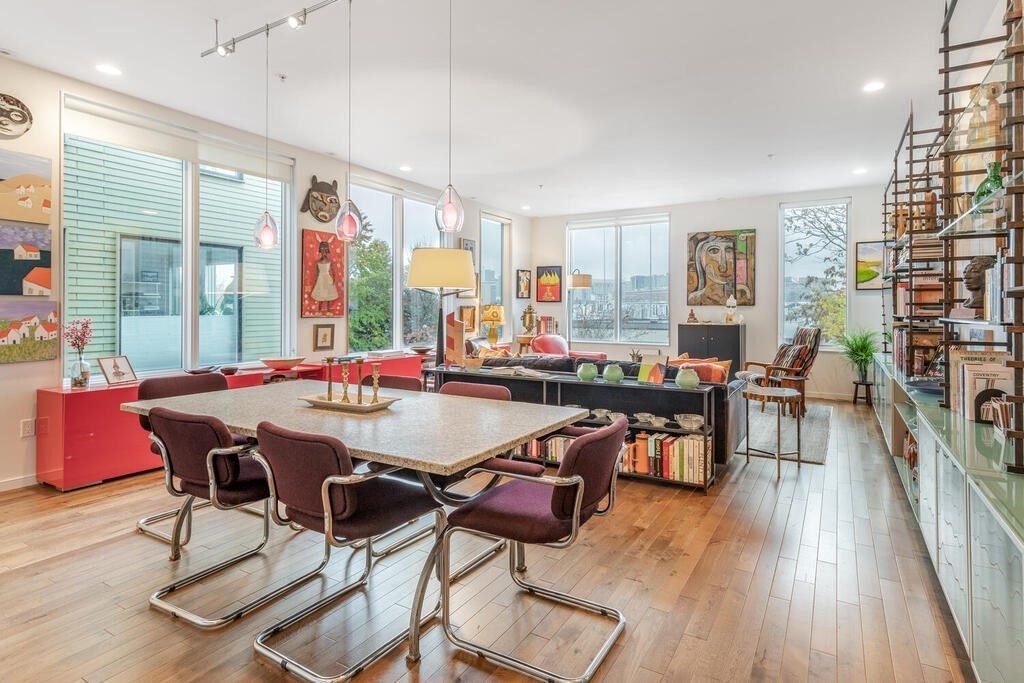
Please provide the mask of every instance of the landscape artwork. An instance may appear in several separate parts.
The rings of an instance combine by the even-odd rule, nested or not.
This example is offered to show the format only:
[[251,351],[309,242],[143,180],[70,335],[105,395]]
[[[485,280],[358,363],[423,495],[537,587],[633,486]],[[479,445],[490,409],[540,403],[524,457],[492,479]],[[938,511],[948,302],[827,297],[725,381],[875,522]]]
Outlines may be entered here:
[[51,230],[49,226],[40,226],[33,224],[0,220],[0,295],[49,296],[51,292]]
[[0,220],[34,223],[49,224],[52,212],[51,179],[51,161],[47,158],[0,149]]
[[546,303],[554,303],[561,302],[562,298],[562,266],[537,267],[536,298],[537,302]]
[[734,295],[738,306],[751,306],[755,304],[756,231],[752,229],[737,229],[733,230],[696,232],[688,235],[687,272],[687,304],[693,306],[724,306],[730,295]]
[[856,290],[879,290],[885,287],[885,243],[881,241],[856,242]]
[[60,321],[58,304],[50,301],[23,300],[0,301],[0,363],[10,363],[51,360],[58,358],[60,341]]
[[316,317],[343,317],[345,313],[345,244],[334,232],[323,232],[312,230],[304,230],[302,241],[302,275],[301,316],[305,318]]

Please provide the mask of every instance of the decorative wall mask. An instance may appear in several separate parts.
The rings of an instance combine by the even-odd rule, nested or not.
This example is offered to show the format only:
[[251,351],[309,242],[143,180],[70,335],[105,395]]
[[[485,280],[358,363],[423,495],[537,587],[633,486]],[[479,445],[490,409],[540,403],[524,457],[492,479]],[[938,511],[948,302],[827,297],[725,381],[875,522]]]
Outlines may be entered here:
[[321,223],[333,223],[340,209],[340,203],[337,180],[330,182],[320,182],[315,174],[311,180],[311,186],[307,193],[300,210],[311,214],[314,219]]
[[28,107],[18,99],[10,95],[0,93],[0,139],[14,139],[26,134],[33,124],[33,117]]

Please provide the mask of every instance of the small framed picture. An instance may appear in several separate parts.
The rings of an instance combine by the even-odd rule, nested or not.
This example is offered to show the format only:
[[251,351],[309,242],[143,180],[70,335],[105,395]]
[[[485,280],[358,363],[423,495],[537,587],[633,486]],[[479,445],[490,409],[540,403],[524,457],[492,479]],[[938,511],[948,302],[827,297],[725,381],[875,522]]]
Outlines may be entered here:
[[458,319],[465,324],[465,334],[474,334],[477,330],[477,307],[474,305],[463,305],[459,307]]
[[537,285],[536,300],[541,303],[558,303],[562,301],[562,266],[539,266],[537,269]]
[[530,299],[532,294],[532,271],[528,269],[516,269],[516,299]]
[[111,385],[130,383],[137,381],[135,372],[126,356],[111,356],[96,359],[108,384]]
[[460,238],[460,249],[462,249],[470,252],[472,258],[474,270],[476,270],[478,266],[477,261],[477,241],[472,239]]
[[885,243],[881,241],[873,241],[869,242],[856,242],[855,249],[856,290],[879,290],[885,287],[884,277],[886,256]]
[[314,324],[314,351],[329,351],[334,349],[335,343],[335,324]]

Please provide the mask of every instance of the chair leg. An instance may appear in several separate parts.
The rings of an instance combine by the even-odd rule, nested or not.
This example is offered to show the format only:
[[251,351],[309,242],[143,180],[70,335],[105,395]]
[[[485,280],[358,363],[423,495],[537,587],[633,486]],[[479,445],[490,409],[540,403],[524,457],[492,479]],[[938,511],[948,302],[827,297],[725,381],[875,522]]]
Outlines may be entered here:
[[[145,517],[136,522],[136,528],[139,533],[155,538],[169,544],[173,542],[172,534],[158,529],[154,525],[159,522],[174,518],[180,513],[180,507]],[[191,538],[192,524],[192,512],[210,506],[210,501],[202,500],[193,504],[186,520],[184,532],[178,543],[179,548],[187,545]],[[248,507],[240,507],[241,511],[256,515],[262,515],[262,511]]]
[[[191,575],[159,589],[150,596],[150,605],[157,610],[183,620],[201,629],[208,630],[220,628],[231,623],[252,611],[293,590],[303,583],[319,574],[326,566],[330,558],[329,546],[325,553],[320,565],[312,571],[220,617],[204,617],[174,605],[165,600],[165,596],[213,575],[261,552],[268,541],[270,525],[270,500],[266,499],[264,503],[265,513],[263,523],[263,535],[259,545],[234,557]],[[180,514],[175,527],[175,536],[179,533],[183,519]],[[192,497],[188,496],[185,505],[190,505]],[[172,552],[175,547],[172,543]]]
[[180,508],[175,515],[175,520],[170,538],[170,543],[171,547],[169,559],[174,562],[180,559],[180,548],[182,544],[181,540],[183,527],[187,528],[185,543],[191,537],[192,515],[192,509],[195,499],[193,495],[187,495]]

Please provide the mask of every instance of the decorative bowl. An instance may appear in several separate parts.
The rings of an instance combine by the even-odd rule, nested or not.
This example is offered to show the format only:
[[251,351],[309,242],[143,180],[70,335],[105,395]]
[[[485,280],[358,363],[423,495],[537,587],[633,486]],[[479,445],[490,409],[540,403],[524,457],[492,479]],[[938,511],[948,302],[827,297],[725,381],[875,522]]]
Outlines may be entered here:
[[479,372],[484,363],[484,358],[465,358],[462,365],[467,372]]
[[234,366],[225,366],[220,368],[220,372],[225,375],[233,375],[238,372],[238,368]]
[[434,345],[414,345],[409,347],[412,351],[420,355],[425,355],[430,352],[434,350]]
[[652,420],[655,416],[651,413],[641,412],[634,414],[638,422],[645,423],[652,423]]
[[683,430],[698,430],[703,426],[704,422],[703,416],[698,414],[676,414],[674,416],[675,420]]
[[659,428],[664,428],[667,424],[669,420],[665,417],[657,416],[652,416],[649,421],[652,426]]
[[300,357],[296,358],[261,358],[260,361],[269,368],[283,371],[290,370],[303,361],[306,357]]
[[196,368],[185,370],[186,374],[195,375],[207,374],[211,373],[217,369],[217,366],[205,366]]
[[592,412],[594,419],[601,420],[607,419],[610,411],[609,409],[598,408],[596,409],[592,409]]
[[610,421],[614,422],[620,418],[624,418],[627,416],[623,413],[619,412],[610,412],[607,417]]

